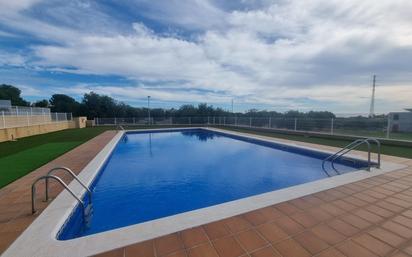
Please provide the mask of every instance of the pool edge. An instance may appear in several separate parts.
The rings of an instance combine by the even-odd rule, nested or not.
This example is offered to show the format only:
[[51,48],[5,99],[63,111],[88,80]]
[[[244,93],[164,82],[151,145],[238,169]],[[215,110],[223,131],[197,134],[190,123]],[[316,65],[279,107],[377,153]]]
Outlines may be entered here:
[[[151,239],[188,228],[223,219],[232,216],[303,196],[361,180],[406,167],[406,165],[382,161],[382,171],[374,169],[370,172],[360,171],[324,179],[266,193],[196,210],[175,215],[156,220],[129,226],[70,240],[60,241],[55,238],[57,233],[72,211],[76,203],[66,191],[62,192],[50,205],[8,249],[4,252],[2,256],[56,256],[56,252],[66,252],[70,249],[70,256],[85,256],[96,254],[142,241]],[[92,182],[122,137],[124,132],[120,131],[78,175],[88,184]],[[188,129],[206,129],[228,134],[287,145],[325,153],[331,152],[279,141],[275,139],[266,139],[253,135],[212,128],[196,127],[172,129],[178,131]],[[84,190],[74,182],[69,185],[79,196]],[[163,131],[167,129],[147,129],[138,131]],[[350,157],[359,158],[357,154]],[[98,243],[104,240],[104,244]]]

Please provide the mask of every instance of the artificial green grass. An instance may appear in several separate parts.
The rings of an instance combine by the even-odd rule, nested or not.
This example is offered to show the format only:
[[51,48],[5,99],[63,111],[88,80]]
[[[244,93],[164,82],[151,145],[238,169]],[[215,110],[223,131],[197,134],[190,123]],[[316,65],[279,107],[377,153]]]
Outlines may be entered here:
[[0,188],[15,180],[15,179],[25,175],[30,171],[37,167],[47,163],[51,160],[63,154],[69,149],[71,149],[80,144],[80,142],[61,142],[59,143],[49,143],[38,146],[13,154],[7,156],[3,158],[0,158],[0,167],[6,167],[0,174]]
[[109,129],[105,127],[99,127],[95,128],[71,129],[34,136],[19,139],[16,141],[0,142],[0,188],[38,168],[70,150]]

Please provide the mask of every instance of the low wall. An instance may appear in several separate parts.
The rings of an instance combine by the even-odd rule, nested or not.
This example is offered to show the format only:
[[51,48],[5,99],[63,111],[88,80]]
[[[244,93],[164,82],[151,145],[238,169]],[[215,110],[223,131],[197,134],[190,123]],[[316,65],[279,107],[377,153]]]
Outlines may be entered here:
[[70,121],[52,122],[43,124],[24,126],[9,128],[0,129],[0,142],[12,140],[24,137],[58,131],[67,129],[78,128],[82,128],[86,127],[86,117],[77,117]]

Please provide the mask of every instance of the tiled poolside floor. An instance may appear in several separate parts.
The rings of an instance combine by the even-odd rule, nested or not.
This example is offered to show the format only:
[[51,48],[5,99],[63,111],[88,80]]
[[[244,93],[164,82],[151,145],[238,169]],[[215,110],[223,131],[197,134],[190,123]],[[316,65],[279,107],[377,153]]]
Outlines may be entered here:
[[[22,233],[48,204],[43,202],[44,196],[44,182],[39,182],[37,186],[37,207],[40,211],[35,215],[31,215],[31,185],[36,178],[47,173],[52,168],[59,166],[66,166],[73,170],[76,174],[80,172],[97,154],[114,136],[117,133],[113,131],[107,131],[100,135],[68,152],[36,170],[14,182],[1,189],[0,190],[0,254]],[[52,197],[57,195],[62,190],[61,186],[56,183],[50,183],[50,192]],[[71,181],[71,178],[63,173],[56,173],[60,176],[67,182]]]
[[[402,170],[389,173],[275,205],[237,216],[134,245],[128,246],[98,256],[178,257],[182,256],[191,257],[225,257],[246,256],[257,257],[272,256],[295,257],[305,256],[336,257],[390,256],[397,257],[412,256],[412,160],[387,156],[383,156],[384,160],[406,164],[408,167]],[[10,185],[8,190],[0,190],[0,222],[8,216],[9,220],[0,224],[0,251],[9,245],[32,221],[30,214],[30,185],[33,179],[61,159],[59,164],[70,166],[78,161],[84,164],[75,167],[76,171],[81,170],[94,155],[113,137],[114,133],[107,132],[57,159],[48,167],[42,167],[42,171],[36,171]],[[332,150],[337,148],[321,146],[305,143],[298,144]],[[3,244],[4,239],[9,240]]]

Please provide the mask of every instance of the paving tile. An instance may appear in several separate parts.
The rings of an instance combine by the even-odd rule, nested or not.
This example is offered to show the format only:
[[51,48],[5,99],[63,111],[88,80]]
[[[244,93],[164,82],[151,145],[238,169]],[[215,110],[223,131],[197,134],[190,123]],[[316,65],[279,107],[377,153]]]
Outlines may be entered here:
[[258,232],[268,241],[271,243],[275,243],[288,237],[290,237],[285,232],[274,223],[267,223],[262,225],[257,228]]
[[206,244],[200,245],[189,249],[188,254],[189,257],[219,257],[219,256],[216,251],[210,243],[208,243]]
[[284,214],[280,212],[280,211],[273,207],[267,207],[259,210],[262,215],[269,221],[272,221],[284,215]]
[[412,228],[412,219],[410,219],[404,216],[397,216],[391,219],[391,220],[405,226],[409,228]]
[[[178,251],[167,255],[166,257],[186,257],[188,256],[186,251],[184,250],[180,250]],[[139,255],[135,255],[134,257],[140,257]]]
[[288,202],[284,202],[276,205],[274,207],[283,213],[287,215],[290,215],[299,211],[301,210],[292,204]]
[[298,233],[304,230],[304,227],[292,219],[286,216],[285,216],[276,220],[275,223],[284,231],[289,235],[293,235]]
[[397,252],[392,255],[389,256],[391,257],[410,257],[412,256],[405,253],[401,252]]
[[267,245],[268,244],[256,231],[252,230],[248,230],[248,231],[241,232],[235,236],[237,239],[246,251],[250,252],[259,248],[261,248]]
[[319,225],[311,229],[311,233],[312,232],[321,239],[328,243],[328,244],[333,245],[338,243],[344,240],[345,238],[345,236],[325,224],[321,224],[323,225]]
[[228,228],[226,228],[225,223],[222,221],[217,221],[219,222],[215,222],[204,225],[203,227],[205,230],[210,240],[213,240],[220,237],[226,236],[230,234],[230,232]]
[[291,218],[302,225],[306,228],[310,228],[319,223],[320,222],[307,212],[299,212],[292,215],[291,214]]
[[325,242],[319,238],[313,233],[309,231],[306,231],[294,237],[295,240],[309,252],[314,255],[329,247],[329,245]]
[[294,240],[292,239],[288,239],[274,245],[274,248],[284,257],[306,257],[311,256],[310,253]]
[[364,248],[359,245],[355,243],[350,240],[348,240],[343,243],[337,246],[337,249],[342,252],[342,253],[348,257],[376,257],[377,255]]
[[251,211],[253,212],[244,213],[246,214],[242,215],[246,220],[255,226],[271,221],[266,217],[259,211]]
[[373,223],[377,223],[382,221],[383,219],[382,217],[375,214],[364,209],[360,209],[353,212],[353,213],[363,219]]
[[154,245],[154,241],[153,240],[149,240],[151,241],[148,241],[132,245],[125,247],[125,257],[131,257],[135,256],[144,257],[155,257]]
[[372,225],[372,224],[361,218],[357,216],[352,214],[348,214],[348,215],[341,216],[340,219],[341,219],[345,222],[353,226],[358,228],[359,229],[365,229]]
[[318,255],[316,256],[319,257],[347,257],[344,255],[336,249],[334,248],[330,248],[322,252]]
[[223,221],[232,233],[237,233],[237,232],[250,229],[252,226],[246,219],[241,216],[236,216],[226,219]]
[[406,241],[407,240],[389,231],[379,227],[369,231],[369,234],[382,241],[394,247],[397,247]]
[[412,238],[412,230],[408,228],[397,223],[390,221],[388,221],[384,223],[383,222],[382,227],[390,231],[403,237],[408,239]]
[[407,210],[401,214],[404,215],[404,216],[412,219],[412,210]]
[[321,208],[333,216],[337,216],[341,215],[346,212],[345,211],[330,203],[325,204],[319,206],[321,207]]
[[363,247],[376,254],[380,256],[384,256],[393,251],[395,249],[394,248],[387,244],[373,237],[368,234],[363,234],[352,239],[354,241]]
[[357,208],[357,206],[353,204],[347,202],[343,200],[337,200],[330,203],[345,211],[350,211],[356,208]]
[[272,247],[268,246],[268,247],[263,248],[256,251],[252,253],[251,254],[252,257],[281,257]]
[[333,218],[333,216],[324,210],[319,207],[316,207],[309,210],[308,209],[309,214],[313,217],[318,221],[320,222],[324,222],[332,218]]
[[366,205],[369,203],[358,198],[352,197],[354,196],[348,196],[350,197],[346,197],[342,199],[344,201],[352,204],[358,206],[356,207],[361,207]]
[[376,203],[374,204],[376,205],[387,210],[395,212],[400,212],[404,210],[405,208],[402,207],[391,203],[384,200]]
[[330,227],[334,229],[338,232],[348,237],[352,236],[358,232],[359,230],[359,229],[339,219],[336,219],[327,223]]
[[173,234],[167,235],[156,239],[155,242],[155,246],[156,252],[158,256],[164,256],[173,252],[183,249],[183,244],[177,232]]
[[310,208],[314,206],[313,204],[307,201],[306,201],[302,198],[298,198],[290,201],[289,202],[298,208],[302,210],[304,210]]
[[188,229],[181,232],[181,237],[185,247],[188,248],[190,248],[196,245],[203,244],[201,243],[205,243],[209,240],[203,228],[201,227],[197,227],[189,229]]
[[394,212],[388,210],[380,207],[376,205],[371,205],[364,208],[366,209],[366,210],[382,217],[386,218],[390,217],[394,215]]
[[234,237],[226,237],[220,238],[212,242],[213,245],[215,249],[220,256],[231,257],[237,257],[242,255],[246,253],[235,239]]

